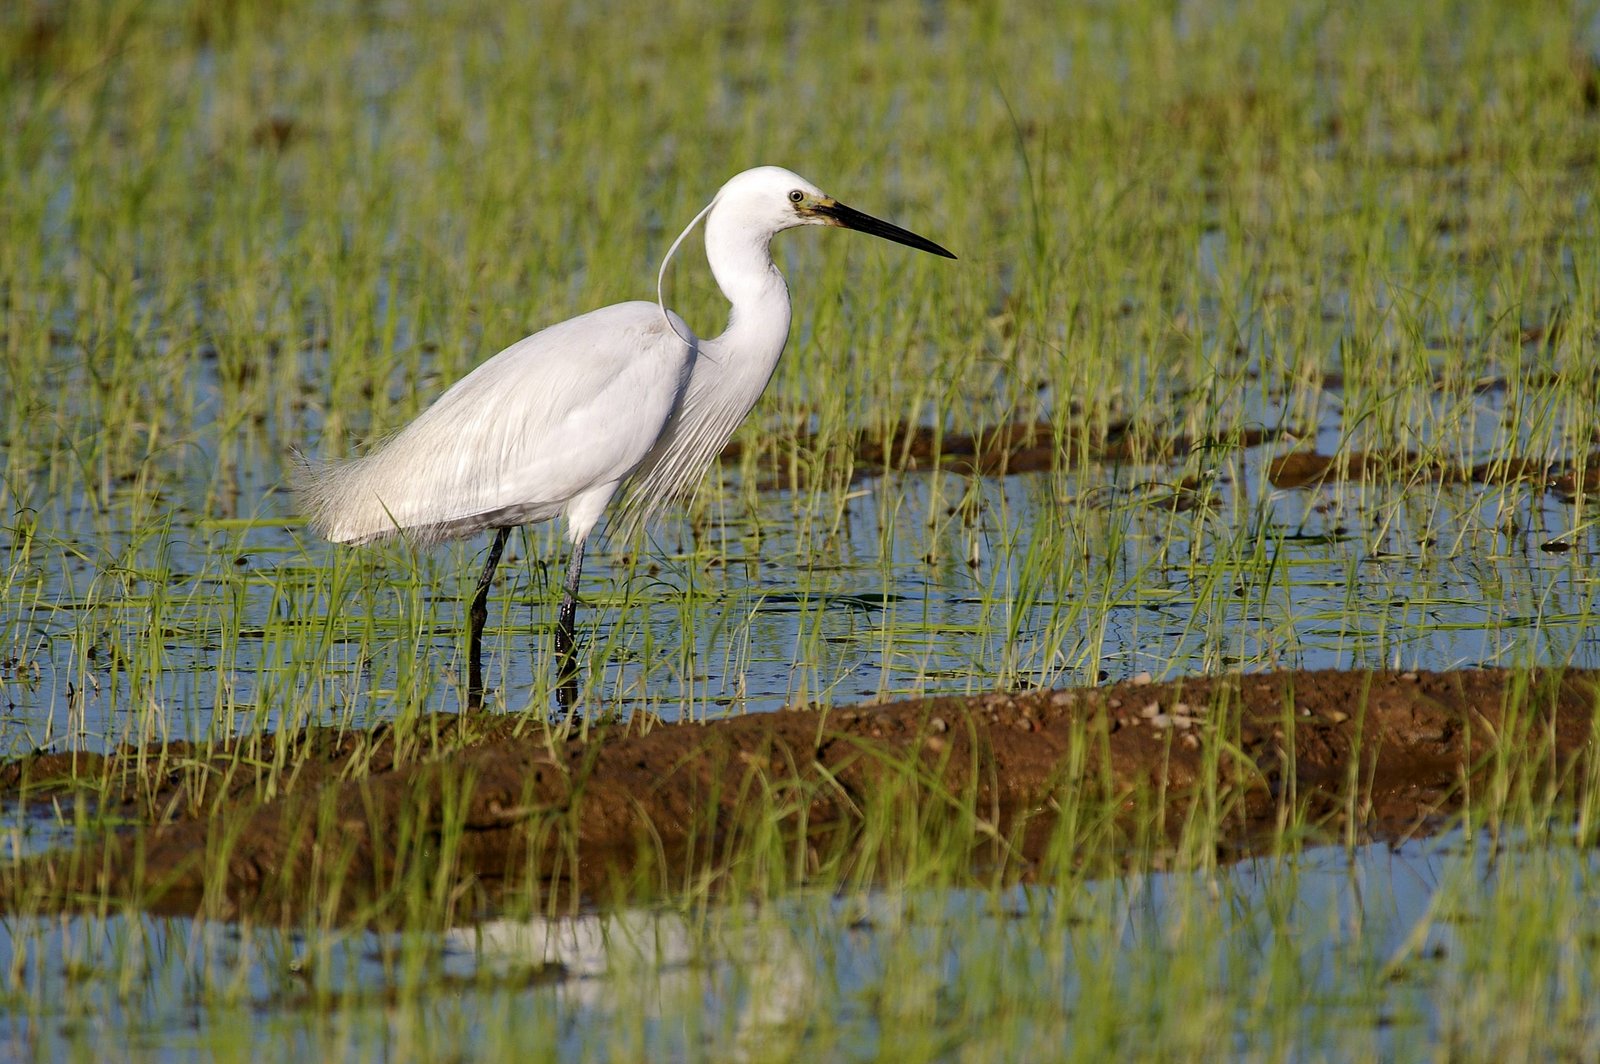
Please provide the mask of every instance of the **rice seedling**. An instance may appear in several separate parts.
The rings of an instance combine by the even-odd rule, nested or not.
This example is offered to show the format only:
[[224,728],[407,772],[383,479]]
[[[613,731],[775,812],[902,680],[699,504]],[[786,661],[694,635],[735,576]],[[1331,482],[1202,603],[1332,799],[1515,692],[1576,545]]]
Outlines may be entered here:
[[[494,736],[607,737],[815,702],[819,730],[865,700],[1299,669],[1593,667],[1596,276],[1597,25],[1594,6],[1113,4],[745,4],[736,16],[673,0],[663,5],[214,5],[27,5],[0,26],[0,745],[17,766],[55,766],[5,806],[6,868],[55,851],[72,875],[5,881],[3,1053],[28,1058],[302,1055],[335,1058],[951,1058],[1593,1056],[1594,762],[1531,706],[1539,679],[1459,725],[1481,748],[1457,777],[1418,779],[1417,835],[1369,841],[1390,792],[1359,755],[1317,780],[1294,766],[1326,733],[1289,704],[1252,747],[1246,710],[1221,698],[1207,722],[1130,702],[1101,718],[1151,739],[1151,765],[1193,764],[1193,786],[1107,791],[1117,736],[1083,725],[1047,794],[1019,820],[998,816],[980,781],[949,787],[920,759],[878,752],[880,785],[761,763],[714,795],[746,810],[734,829],[705,806],[686,813],[690,863],[664,844],[619,853],[591,892],[554,888],[584,838],[569,809],[525,810],[523,859],[465,888],[446,872],[472,858],[483,777],[437,769]],[[960,269],[862,249],[779,243],[800,312],[776,381],[696,498],[638,538],[609,540],[585,572],[584,717],[543,731],[559,583],[552,530],[513,536],[494,588],[485,645],[492,715],[461,714],[467,682],[461,611],[483,557],[471,549],[333,552],[311,537],[285,491],[289,448],[345,455],[394,431],[490,352],[576,310],[643,296],[665,246],[727,171],[766,162],[793,167],[902,219],[936,218]],[[90,877],[149,823],[211,825],[197,852],[210,889],[159,916]],[[304,876],[263,862],[262,885],[293,900],[267,920],[224,890],[260,802],[307,800],[298,838],[323,844]],[[694,329],[715,332],[722,307],[702,256],[675,266],[670,298]],[[438,787],[359,813],[328,796],[432,765]],[[1365,755],[1388,748],[1359,697],[1342,724]],[[353,849],[381,827],[390,858],[371,892]],[[1280,805],[1247,833],[1247,764]]]

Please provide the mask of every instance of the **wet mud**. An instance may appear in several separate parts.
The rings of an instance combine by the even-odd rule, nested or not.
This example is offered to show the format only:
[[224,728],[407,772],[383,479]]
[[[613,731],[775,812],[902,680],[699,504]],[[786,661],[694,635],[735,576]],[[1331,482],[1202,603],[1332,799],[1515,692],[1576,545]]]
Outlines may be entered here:
[[1396,479],[1502,486],[1526,481],[1564,499],[1600,490],[1600,455],[1590,455],[1581,463],[1560,463],[1513,457],[1467,466],[1405,451],[1388,452],[1346,452],[1330,456],[1309,452],[1292,452],[1274,457],[1267,466],[1267,477],[1278,488],[1314,487],[1327,483],[1350,480]]
[[[848,469],[853,480],[895,472],[940,471],[963,475],[997,476],[1071,468],[1090,463],[1153,465],[1171,462],[1197,450],[1229,451],[1291,441],[1298,435],[1293,429],[1244,425],[1204,439],[1146,424],[1118,422],[1099,428],[1083,425],[1061,428],[1048,421],[1016,421],[969,433],[948,432],[924,426],[900,426],[885,432],[864,432],[831,440],[809,433],[778,443],[754,457],[759,487],[794,490],[805,487],[816,469]],[[1565,462],[1511,456],[1470,465],[1411,451],[1320,453],[1290,450],[1269,459],[1267,478],[1278,489],[1313,488],[1338,481],[1392,479],[1498,486],[1526,483],[1563,499],[1600,490],[1600,452]],[[736,440],[721,454],[724,461],[737,462],[744,456],[744,445]],[[1177,509],[1189,508],[1185,491],[1173,496]]]
[[62,794],[93,782],[99,808],[134,826],[100,836],[100,844],[14,862],[0,873],[0,897],[122,897],[153,908],[289,918],[332,883],[351,905],[371,905],[417,868],[462,897],[484,897],[511,883],[593,899],[634,876],[642,860],[658,888],[715,872],[759,820],[815,847],[843,845],[885,809],[918,810],[914,823],[965,825],[984,860],[1004,859],[1021,877],[1061,811],[1095,801],[1179,826],[1193,801],[1217,802],[1232,830],[1222,845],[1243,850],[1290,814],[1337,837],[1381,838],[1431,830],[1451,814],[1498,763],[1538,776],[1538,786],[1577,793],[1588,777],[1600,695],[1600,673],[1469,670],[1444,673],[1294,672],[919,700],[826,710],[803,709],[686,724],[614,723],[569,736],[511,715],[430,716],[403,729],[268,736],[207,755],[180,745],[104,756],[48,754],[15,760],[0,768],[0,795],[63,802]]
[[[1016,421],[969,433],[949,432],[925,426],[900,426],[885,432],[864,432],[831,440],[812,434],[797,436],[755,457],[762,488],[794,489],[805,485],[811,468],[849,469],[854,480],[893,471],[923,471],[936,469],[956,474],[994,476],[1068,468],[1090,462],[1148,464],[1167,462],[1196,449],[1253,447],[1285,438],[1289,431],[1246,425],[1212,438],[1198,438],[1132,422],[1117,422],[1104,427],[1076,426],[1061,429],[1048,421]],[[743,455],[743,445],[737,440],[722,452],[723,461],[738,461]]]

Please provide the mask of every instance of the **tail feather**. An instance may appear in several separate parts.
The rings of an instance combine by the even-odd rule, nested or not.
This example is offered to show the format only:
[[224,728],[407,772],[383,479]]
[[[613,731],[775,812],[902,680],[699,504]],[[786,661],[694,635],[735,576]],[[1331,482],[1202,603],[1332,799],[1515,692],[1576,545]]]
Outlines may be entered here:
[[369,457],[334,461],[317,461],[295,450],[293,455],[292,487],[298,506],[318,534],[333,542],[358,544],[378,541],[400,533],[403,529],[391,511],[384,506],[368,475]]
[[514,525],[549,516],[533,506],[499,505],[449,481],[438,469],[438,454],[431,457],[403,434],[359,458],[319,462],[294,451],[291,484],[299,507],[315,531],[329,541],[359,545],[377,542],[402,535],[418,546],[427,547],[492,528]]

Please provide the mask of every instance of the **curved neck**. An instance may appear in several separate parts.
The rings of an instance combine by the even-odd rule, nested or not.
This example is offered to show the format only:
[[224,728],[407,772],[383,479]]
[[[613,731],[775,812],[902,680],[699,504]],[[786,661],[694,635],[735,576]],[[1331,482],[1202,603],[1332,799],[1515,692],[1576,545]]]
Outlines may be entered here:
[[732,305],[728,325],[717,341],[719,347],[740,353],[740,357],[774,365],[782,351],[789,329],[791,309],[786,283],[772,260],[769,248],[770,233],[729,216],[727,212],[713,209],[706,220],[705,243],[708,262],[720,289]]

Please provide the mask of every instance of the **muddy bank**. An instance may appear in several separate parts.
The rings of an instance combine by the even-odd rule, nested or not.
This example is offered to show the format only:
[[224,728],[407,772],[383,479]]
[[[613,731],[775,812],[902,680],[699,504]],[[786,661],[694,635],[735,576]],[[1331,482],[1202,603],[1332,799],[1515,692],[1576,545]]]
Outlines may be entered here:
[[[755,457],[762,487],[794,489],[804,486],[815,468],[849,469],[853,480],[889,472],[940,469],[954,474],[994,476],[1049,470],[1092,462],[1146,465],[1168,462],[1195,449],[1231,449],[1258,446],[1290,436],[1289,430],[1245,425],[1211,438],[1196,438],[1156,426],[1133,422],[1059,427],[1048,421],[1019,421],[992,426],[972,433],[949,432],[925,426],[897,426],[885,431],[865,431],[828,438],[808,433],[780,443]],[[723,462],[736,462],[743,456],[743,444],[736,440],[721,452]]]
[[[1209,438],[1198,438],[1146,424],[1119,422],[1104,426],[1078,425],[1062,428],[1047,421],[1016,421],[969,433],[946,432],[924,426],[898,426],[886,432],[862,432],[830,439],[804,433],[754,457],[762,488],[803,488],[816,469],[848,469],[853,480],[893,471],[908,472],[936,469],[962,475],[999,476],[1064,468],[1090,463],[1152,465],[1171,462],[1197,449],[1225,451],[1279,443],[1304,435],[1291,429],[1244,425]],[[1267,469],[1268,482],[1282,489],[1315,488],[1332,482],[1387,479],[1495,486],[1529,483],[1563,500],[1600,490],[1600,453],[1588,454],[1573,462],[1511,456],[1470,465],[1408,451],[1325,454],[1293,449],[1270,458]],[[743,456],[743,444],[735,440],[720,455],[725,462],[736,462]]]
[[[330,888],[354,902],[381,897],[420,868],[442,889],[462,892],[512,880],[546,889],[591,892],[628,877],[643,853],[662,883],[728,859],[734,841],[760,817],[800,834],[835,840],[895,802],[1010,832],[1026,816],[1031,839],[1049,830],[1046,809],[1089,798],[1170,811],[1175,824],[1189,802],[1215,784],[1241,843],[1292,809],[1326,825],[1353,815],[1369,837],[1423,828],[1458,807],[1469,782],[1502,755],[1548,784],[1576,789],[1593,734],[1600,674],[1472,670],[1447,673],[1313,672],[1189,679],[1181,682],[924,700],[822,711],[796,710],[697,724],[599,726],[585,738],[560,736],[519,717],[430,717],[403,734],[310,732],[219,752],[197,765],[200,752],[177,747],[97,758],[50,755],[10,763],[0,775],[4,794],[35,798],[94,780],[102,803],[142,822],[103,846],[21,862],[3,872],[3,897],[74,894],[130,896],[147,906],[191,911],[203,895],[212,911],[288,915]],[[1026,846],[1008,857],[1026,866]]]
[[1502,486],[1528,481],[1563,500],[1600,490],[1600,455],[1589,455],[1575,464],[1511,457],[1468,466],[1405,451],[1385,452],[1348,452],[1332,455],[1295,451],[1272,458],[1266,472],[1272,485],[1282,488],[1315,487],[1336,481],[1389,479],[1437,481],[1447,483]]

